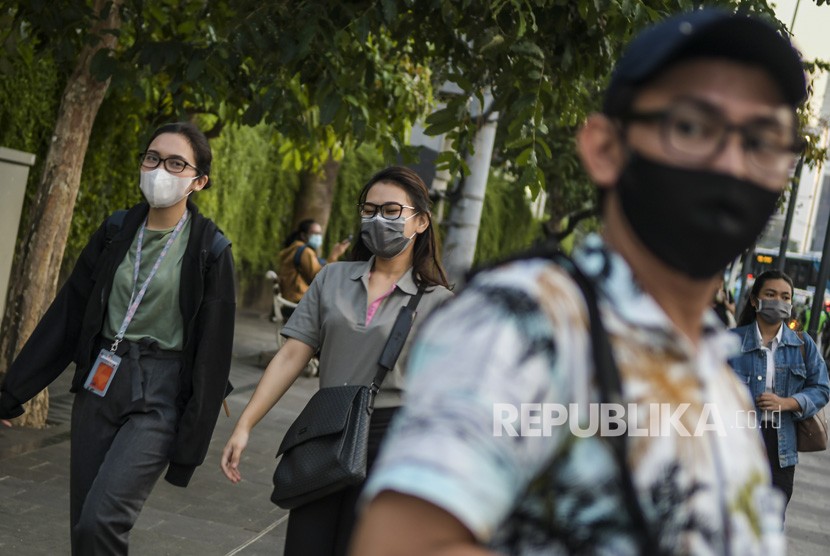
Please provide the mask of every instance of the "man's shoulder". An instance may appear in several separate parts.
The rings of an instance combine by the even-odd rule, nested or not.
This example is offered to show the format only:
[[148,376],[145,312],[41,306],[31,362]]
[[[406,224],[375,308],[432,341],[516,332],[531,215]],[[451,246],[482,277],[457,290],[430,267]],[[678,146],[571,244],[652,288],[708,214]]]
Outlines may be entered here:
[[547,303],[566,299],[577,300],[583,298],[580,290],[567,270],[549,258],[539,257],[515,260],[490,268],[475,275],[472,281],[464,287],[461,293],[492,295],[493,294],[505,294],[522,297],[537,303]]

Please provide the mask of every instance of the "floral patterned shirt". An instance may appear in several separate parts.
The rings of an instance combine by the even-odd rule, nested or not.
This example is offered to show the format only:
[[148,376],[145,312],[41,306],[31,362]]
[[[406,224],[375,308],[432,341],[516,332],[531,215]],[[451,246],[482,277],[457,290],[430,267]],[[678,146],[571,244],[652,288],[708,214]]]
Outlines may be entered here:
[[[596,412],[600,396],[593,382],[593,362],[586,304],[580,291],[566,272],[545,258],[516,261],[478,275],[454,301],[431,316],[416,340],[409,362],[406,400],[364,491],[363,502],[388,489],[427,500],[459,518],[480,542],[503,554],[640,554],[637,536],[619,484],[619,470],[607,440],[593,433],[592,422],[604,427]],[[597,284],[600,311],[622,379],[627,436],[627,462],[639,503],[661,552],[669,554],[780,554],[784,552],[782,496],[771,488],[766,454],[754,422],[750,397],[725,361],[739,347],[712,311],[705,316],[703,336],[696,347],[676,329],[654,299],[640,289],[624,259],[608,250],[598,236],[590,236],[573,260]]]

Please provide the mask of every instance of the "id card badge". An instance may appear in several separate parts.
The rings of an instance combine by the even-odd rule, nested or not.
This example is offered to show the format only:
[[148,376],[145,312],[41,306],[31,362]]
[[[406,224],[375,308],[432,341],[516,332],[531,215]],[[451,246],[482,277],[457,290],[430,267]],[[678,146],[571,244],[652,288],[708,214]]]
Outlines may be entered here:
[[105,396],[111,384],[117,369],[121,361],[121,358],[107,349],[102,348],[84,384],[84,388],[101,397]]

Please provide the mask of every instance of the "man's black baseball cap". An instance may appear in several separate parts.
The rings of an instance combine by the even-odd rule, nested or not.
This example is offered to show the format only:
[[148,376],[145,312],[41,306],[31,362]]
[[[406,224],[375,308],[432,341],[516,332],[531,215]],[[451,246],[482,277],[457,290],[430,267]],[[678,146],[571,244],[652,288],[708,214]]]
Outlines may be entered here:
[[760,18],[711,8],[675,15],[643,30],[630,42],[616,66],[605,94],[603,110],[606,114],[614,116],[629,108],[633,93],[641,86],[675,63],[686,59],[704,57],[723,58],[764,68],[777,84],[786,103],[796,108],[806,97],[806,80],[800,56],[788,39],[781,36],[775,28]]

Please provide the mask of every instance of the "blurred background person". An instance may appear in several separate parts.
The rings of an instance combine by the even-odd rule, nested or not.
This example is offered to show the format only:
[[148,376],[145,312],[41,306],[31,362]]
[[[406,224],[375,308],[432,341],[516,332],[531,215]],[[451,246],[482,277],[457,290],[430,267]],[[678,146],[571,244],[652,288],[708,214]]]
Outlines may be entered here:
[[726,289],[723,278],[721,278],[719,286],[715,293],[712,306],[719,318],[727,328],[734,328],[736,325],[735,310],[735,302],[734,297],[731,292]]
[[[305,219],[299,223],[297,228],[285,241],[279,255],[279,265],[278,280],[282,297],[292,303],[297,304],[308,289],[310,283],[327,262],[335,262],[343,255],[350,244],[350,239],[343,240],[335,245],[327,258],[323,258],[318,255],[321,251],[323,240],[323,231],[321,225],[312,219]],[[283,305],[281,309],[283,319],[287,320],[294,311],[294,307]]]

